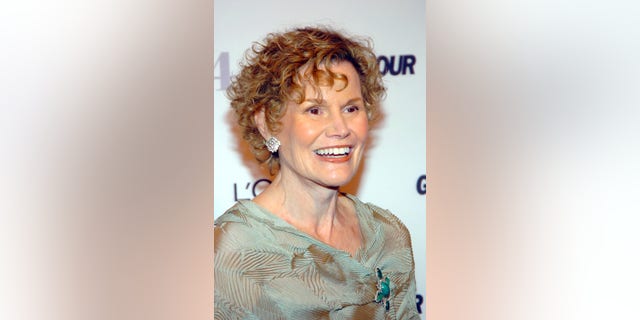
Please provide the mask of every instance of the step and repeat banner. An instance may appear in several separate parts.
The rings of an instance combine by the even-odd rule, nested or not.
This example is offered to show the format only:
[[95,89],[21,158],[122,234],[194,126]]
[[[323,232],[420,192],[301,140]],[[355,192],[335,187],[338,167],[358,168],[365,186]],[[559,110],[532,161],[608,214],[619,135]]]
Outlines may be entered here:
[[261,192],[270,182],[272,177],[257,162],[240,136],[225,92],[231,78],[237,71],[246,50],[256,41],[261,41],[269,32],[278,32],[301,26],[329,26],[350,35],[370,37],[373,42],[385,84],[388,88],[387,95],[381,106],[381,120],[371,131],[369,144],[359,172],[351,183],[341,190],[357,195],[362,201],[373,203],[392,212],[403,221],[411,233],[416,267],[417,294],[416,302],[421,315],[425,318],[426,256],[426,29],[424,0],[389,0],[325,1],[320,3],[300,0],[261,1],[255,0],[215,0],[214,5],[214,217],[218,217],[239,199],[250,199]]

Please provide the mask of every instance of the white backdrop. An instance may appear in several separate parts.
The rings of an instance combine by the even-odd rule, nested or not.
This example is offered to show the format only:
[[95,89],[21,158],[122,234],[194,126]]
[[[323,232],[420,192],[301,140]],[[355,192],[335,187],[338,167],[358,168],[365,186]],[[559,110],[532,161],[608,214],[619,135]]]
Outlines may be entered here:
[[258,167],[244,143],[234,131],[236,127],[224,91],[231,75],[235,73],[246,49],[254,42],[262,40],[267,33],[307,25],[327,25],[350,34],[372,38],[375,51],[381,62],[381,71],[385,72],[384,81],[388,88],[387,97],[382,106],[383,119],[370,135],[372,140],[366,153],[361,174],[344,190],[357,195],[360,199],[390,210],[402,220],[411,232],[414,252],[419,309],[425,318],[426,244],[426,54],[425,2],[421,0],[384,1],[380,0],[326,1],[319,3],[297,0],[262,1],[254,0],[216,0],[214,6],[214,216],[219,216],[238,199],[252,198],[267,185],[270,176]]

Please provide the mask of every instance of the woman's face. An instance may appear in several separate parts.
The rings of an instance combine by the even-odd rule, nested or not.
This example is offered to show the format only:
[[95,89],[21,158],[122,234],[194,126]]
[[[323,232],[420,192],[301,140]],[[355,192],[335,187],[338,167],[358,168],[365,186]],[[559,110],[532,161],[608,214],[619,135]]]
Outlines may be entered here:
[[330,67],[333,72],[345,75],[348,80],[346,88],[344,81],[334,81],[334,87],[319,86],[319,94],[310,85],[305,88],[305,100],[300,104],[289,100],[286,105],[286,112],[282,119],[282,130],[276,136],[281,142],[279,153],[282,179],[297,179],[301,182],[331,187],[339,187],[349,182],[356,172],[363,154],[368,131],[368,120],[361,91],[359,76],[350,62],[337,62]]

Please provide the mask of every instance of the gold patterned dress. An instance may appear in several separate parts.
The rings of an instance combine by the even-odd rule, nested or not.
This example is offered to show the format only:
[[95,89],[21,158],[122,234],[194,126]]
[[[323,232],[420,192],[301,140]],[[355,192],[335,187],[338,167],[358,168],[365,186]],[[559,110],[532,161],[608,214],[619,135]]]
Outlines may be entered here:
[[298,230],[283,220],[249,200],[241,200],[215,221],[214,234],[214,319],[420,319],[416,305],[416,293],[413,256],[409,232],[399,219],[388,211],[371,204],[362,202],[352,195],[346,195],[355,205],[363,238],[363,245],[353,257],[346,252],[334,248]]

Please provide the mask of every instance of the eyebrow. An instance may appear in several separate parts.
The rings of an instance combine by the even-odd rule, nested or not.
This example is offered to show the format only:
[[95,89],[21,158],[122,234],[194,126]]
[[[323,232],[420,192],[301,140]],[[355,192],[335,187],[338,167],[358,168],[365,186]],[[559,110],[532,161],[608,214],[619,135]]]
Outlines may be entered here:
[[[319,104],[321,105],[326,104],[326,100],[324,99],[314,98],[312,99],[307,99],[302,102],[304,103],[309,102],[315,104]],[[349,99],[345,105],[353,104],[354,103],[360,101],[360,102],[364,100],[363,99],[359,97],[357,97]]]

